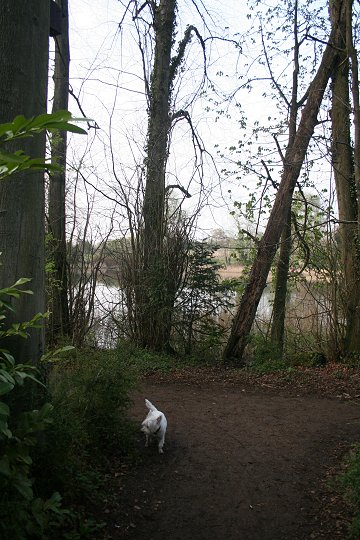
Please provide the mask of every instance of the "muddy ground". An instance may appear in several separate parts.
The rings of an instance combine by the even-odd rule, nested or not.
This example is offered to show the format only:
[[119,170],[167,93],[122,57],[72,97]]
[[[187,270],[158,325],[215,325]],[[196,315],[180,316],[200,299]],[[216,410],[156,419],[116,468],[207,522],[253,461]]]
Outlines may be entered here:
[[220,382],[200,372],[183,381],[172,377],[147,379],[133,397],[133,405],[130,412],[131,418],[140,424],[146,414],[143,398],[148,397],[168,418],[168,428],[164,455],[158,454],[156,445],[146,448],[140,430],[137,443],[142,460],[135,468],[114,470],[109,486],[109,498],[105,514],[107,525],[105,535],[106,539],[159,540],[251,540],[345,539],[351,514],[333,482],[352,443],[360,441],[360,402],[353,385],[348,394],[346,384],[330,388],[324,384],[323,392],[305,385],[300,388],[293,384],[287,386],[278,381],[275,385],[263,379],[261,384],[225,378]]

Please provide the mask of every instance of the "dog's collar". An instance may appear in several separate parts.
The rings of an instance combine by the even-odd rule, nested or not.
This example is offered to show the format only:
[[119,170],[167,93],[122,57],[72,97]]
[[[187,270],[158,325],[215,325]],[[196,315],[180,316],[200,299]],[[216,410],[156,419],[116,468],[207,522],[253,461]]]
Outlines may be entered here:
[[159,428],[153,433],[156,434],[160,431],[161,427],[162,426],[157,427]]

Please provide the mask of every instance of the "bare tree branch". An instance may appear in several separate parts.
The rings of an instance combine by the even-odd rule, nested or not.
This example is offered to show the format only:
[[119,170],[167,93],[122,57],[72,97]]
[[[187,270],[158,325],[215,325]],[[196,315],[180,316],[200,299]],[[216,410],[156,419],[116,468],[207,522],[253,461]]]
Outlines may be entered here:
[[276,189],[278,189],[279,186],[277,182],[273,180],[272,176],[271,175],[267,165],[265,161],[263,160],[261,160],[261,162],[264,167],[266,171],[268,180],[271,182],[272,186]]
[[191,198],[191,194],[184,188],[181,185],[177,184],[173,184],[171,185],[167,185],[165,189],[165,192],[169,191],[171,189],[179,189],[184,194],[186,198]]
[[[69,93],[75,100],[80,111],[84,118],[85,119],[87,119],[89,118],[85,113],[80,102],[80,100],[78,96],[76,96],[71,86],[69,86]],[[97,123],[97,122],[94,121],[92,125],[88,120],[87,120],[87,124],[89,129],[94,129],[96,130],[101,129]]]

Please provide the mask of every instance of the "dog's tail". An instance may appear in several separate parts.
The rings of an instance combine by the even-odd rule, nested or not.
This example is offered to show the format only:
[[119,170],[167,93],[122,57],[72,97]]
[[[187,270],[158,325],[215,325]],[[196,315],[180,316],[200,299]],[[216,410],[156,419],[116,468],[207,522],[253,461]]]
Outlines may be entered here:
[[147,408],[151,411],[157,410],[155,406],[147,399],[145,399],[145,404]]

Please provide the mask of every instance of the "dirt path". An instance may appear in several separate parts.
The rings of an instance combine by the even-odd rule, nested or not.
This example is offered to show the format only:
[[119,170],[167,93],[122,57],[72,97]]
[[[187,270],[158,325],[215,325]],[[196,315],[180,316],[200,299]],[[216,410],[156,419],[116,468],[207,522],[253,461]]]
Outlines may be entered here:
[[224,385],[212,385],[169,383],[155,384],[147,381],[141,392],[135,394],[131,417],[140,423],[145,416],[144,397],[148,398],[166,413],[169,425],[164,455],[158,455],[156,446],[144,448],[141,432],[138,442],[143,459],[142,465],[131,473],[118,477],[120,514],[112,518],[107,538],[145,540],[288,540],[320,538],[333,539],[345,539],[344,507],[340,508],[326,480],[329,469],[338,466],[344,453],[353,442],[360,440],[360,406],[357,402],[308,396],[283,396],[256,389],[235,388]]

